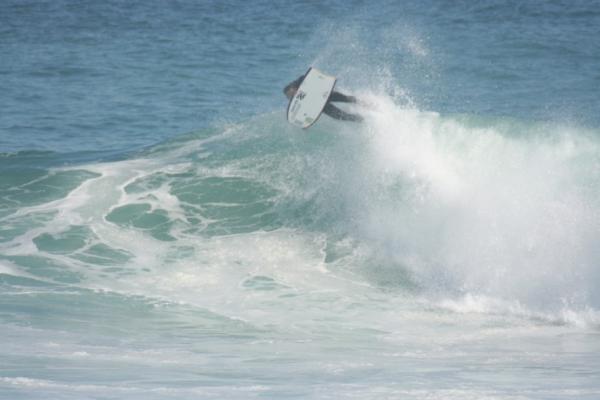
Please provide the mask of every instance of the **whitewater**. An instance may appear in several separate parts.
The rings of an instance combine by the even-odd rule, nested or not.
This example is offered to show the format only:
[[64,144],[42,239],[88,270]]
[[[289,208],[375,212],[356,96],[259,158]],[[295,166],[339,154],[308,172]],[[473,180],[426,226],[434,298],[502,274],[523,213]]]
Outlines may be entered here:
[[[81,69],[24,68],[12,45],[0,50],[14,57],[0,66],[10,94],[27,81],[40,98],[5,97],[0,147],[0,399],[354,399],[600,399],[600,132],[593,106],[598,101],[591,59],[598,61],[597,48],[582,39],[581,26],[598,31],[593,6],[561,4],[532,7],[510,3],[448,8],[435,1],[426,4],[362,6],[341,16],[359,27],[343,28],[334,19],[344,8],[335,1],[324,9],[301,1],[294,11],[260,2],[253,11],[230,2],[172,5],[159,12],[145,4],[133,2],[136,12],[127,25],[119,2],[73,9],[64,3],[6,7],[16,20],[32,21],[49,16],[82,26],[51,24],[64,44],[49,44],[74,57],[73,46],[91,57],[75,62]],[[340,88],[360,98],[364,124],[341,122],[324,116],[306,132],[287,123],[281,87],[307,64],[338,75]],[[530,60],[558,59],[568,41],[581,44],[569,54],[585,66],[561,99],[539,96],[538,79],[566,74],[557,63],[532,72]],[[36,28],[7,22],[3,35],[21,46],[36,46],[45,36]],[[273,47],[260,53],[250,38],[253,58],[241,48],[227,54],[232,38],[242,40],[248,29]],[[291,25],[299,12],[320,12],[313,26]],[[181,45],[200,46],[185,58],[169,57],[169,49]],[[279,44],[269,35],[281,18],[290,23]],[[276,62],[303,39],[308,43],[296,59]],[[443,39],[454,34],[470,45],[456,53]],[[505,71],[483,59],[488,51],[504,55]],[[566,36],[553,54],[551,21]],[[484,27],[503,45],[493,49],[480,34]],[[530,48],[506,33],[520,26]],[[145,67],[141,47],[162,61]],[[205,42],[189,32],[206,32],[218,32]],[[434,96],[450,76],[454,81],[444,95]],[[199,70],[216,78],[197,85]],[[557,79],[548,83],[547,94],[565,84]],[[139,74],[121,71],[135,59]],[[41,49],[28,55],[53,63]],[[405,20],[387,19],[382,10],[403,15]],[[234,75],[240,77],[238,90],[227,86]],[[123,86],[111,86],[113,74],[121,76]],[[115,36],[118,45],[97,39]],[[91,81],[99,88],[87,95]],[[80,105],[84,97],[94,106]]]
[[[10,198],[19,208],[3,216],[2,262],[5,346],[3,352],[15,376],[2,378],[6,396],[77,398],[83,396],[117,398],[309,396],[314,398],[400,396],[407,398],[467,398],[528,396],[548,398],[593,398],[597,395],[598,305],[598,175],[593,173],[600,151],[589,136],[560,127],[528,126],[502,121],[480,123],[397,106],[387,97],[370,97],[377,105],[361,128],[325,120],[309,134],[300,136],[278,114],[265,115],[228,127],[187,135],[126,160],[54,168],[13,188]],[[55,182],[65,185],[49,200],[32,196]],[[511,130],[528,129],[527,141],[510,136]],[[538,379],[556,382],[556,388],[537,386]],[[22,359],[33,359],[26,367],[18,367]],[[422,385],[434,378],[434,388]]]

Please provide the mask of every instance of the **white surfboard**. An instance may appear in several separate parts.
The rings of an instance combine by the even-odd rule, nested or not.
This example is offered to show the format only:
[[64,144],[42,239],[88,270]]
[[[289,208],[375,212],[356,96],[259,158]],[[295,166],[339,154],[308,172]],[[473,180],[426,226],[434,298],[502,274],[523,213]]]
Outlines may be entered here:
[[325,74],[316,69],[311,67],[308,71],[296,94],[292,98],[288,106],[287,118],[290,123],[305,129],[315,123],[321,114],[332,92],[336,82],[336,78]]

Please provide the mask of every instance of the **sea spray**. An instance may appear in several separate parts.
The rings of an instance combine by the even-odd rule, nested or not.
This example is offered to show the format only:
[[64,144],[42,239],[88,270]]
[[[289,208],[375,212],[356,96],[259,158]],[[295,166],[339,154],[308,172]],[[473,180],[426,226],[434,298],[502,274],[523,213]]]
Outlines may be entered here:
[[[526,124],[515,122],[507,129],[501,121],[489,120],[487,125],[468,123],[458,117],[443,117],[438,114],[396,107],[387,98],[381,98],[377,110],[369,114],[367,131],[370,138],[363,165],[367,169],[356,179],[368,195],[355,197],[363,218],[358,228],[371,242],[410,271],[423,287],[449,293],[485,295],[516,303],[526,308],[559,314],[566,311],[598,309],[600,302],[595,285],[599,277],[600,254],[598,244],[600,228],[600,202],[596,194],[600,184],[600,172],[597,167],[599,152],[597,141],[582,131],[542,124]],[[598,323],[597,316],[590,322]]]

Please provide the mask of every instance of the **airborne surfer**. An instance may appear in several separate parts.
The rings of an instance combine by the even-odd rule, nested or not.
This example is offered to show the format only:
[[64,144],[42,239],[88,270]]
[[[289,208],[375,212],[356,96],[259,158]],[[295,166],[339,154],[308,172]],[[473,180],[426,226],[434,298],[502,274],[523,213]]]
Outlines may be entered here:
[[[346,112],[331,104],[332,102],[353,103],[358,103],[358,100],[353,96],[348,96],[334,90],[331,94],[322,112],[333,118],[340,120],[358,122],[363,121],[363,117],[359,115]],[[307,74],[301,76],[286,86],[283,91],[287,98],[290,99],[294,96]]]

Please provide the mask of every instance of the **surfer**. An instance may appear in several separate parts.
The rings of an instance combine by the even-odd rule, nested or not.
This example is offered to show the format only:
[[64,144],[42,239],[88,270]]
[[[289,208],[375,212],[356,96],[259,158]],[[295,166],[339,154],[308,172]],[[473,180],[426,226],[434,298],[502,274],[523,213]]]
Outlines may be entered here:
[[[359,122],[363,121],[363,117],[359,115],[346,112],[331,104],[331,102],[354,103],[358,103],[358,100],[353,96],[349,96],[333,90],[323,110],[324,113],[333,118],[340,120]],[[290,99],[295,95],[300,85],[303,81],[306,75],[303,75],[298,78],[286,86],[283,91],[287,98]]]

